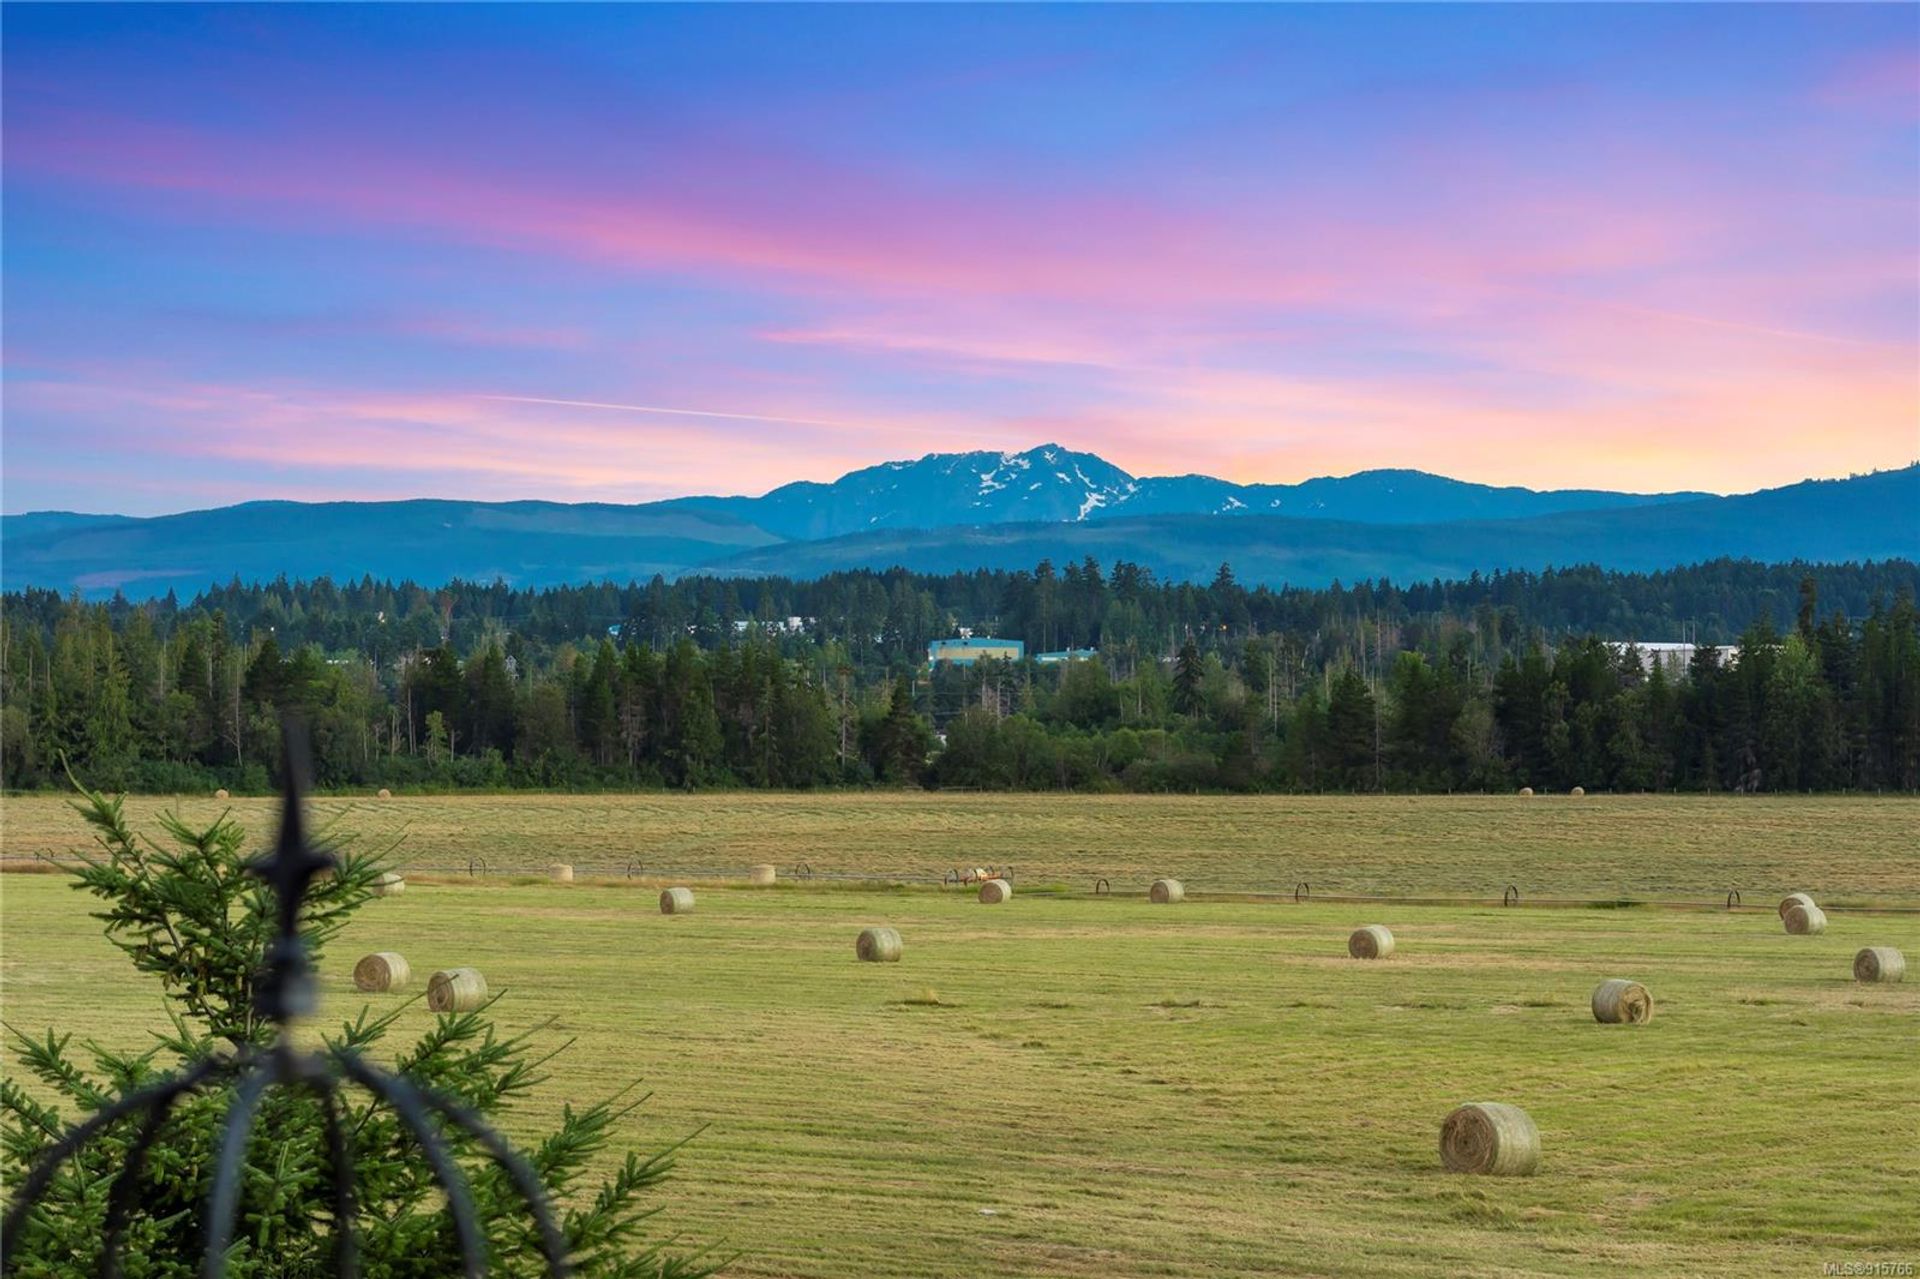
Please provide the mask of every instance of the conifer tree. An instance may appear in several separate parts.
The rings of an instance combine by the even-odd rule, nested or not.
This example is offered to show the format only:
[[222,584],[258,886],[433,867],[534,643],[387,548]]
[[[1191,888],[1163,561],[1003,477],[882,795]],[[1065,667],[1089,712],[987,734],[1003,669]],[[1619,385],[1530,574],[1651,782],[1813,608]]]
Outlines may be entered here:
[[[142,839],[127,825],[119,799],[85,791],[76,807],[93,829],[100,851],[76,876],[76,886],[100,901],[96,916],[137,972],[158,981],[172,1029],[144,1053],[89,1046],[90,1065],[78,1060],[69,1035],[9,1030],[14,1068],[0,1080],[0,1174],[10,1186],[73,1123],[201,1059],[265,1047],[275,1033],[254,1005],[254,984],[275,926],[276,903],[246,865],[243,830],[226,815],[200,829],[171,813],[160,819],[166,842]],[[620,1123],[641,1101],[625,1093],[563,1110],[559,1128],[522,1147],[554,1203],[578,1275],[600,1279],[679,1279],[713,1272],[701,1256],[672,1253],[646,1238],[646,1194],[668,1174],[678,1144],[645,1158],[631,1154],[595,1187],[586,1178]],[[245,1157],[239,1214],[225,1272],[234,1279],[330,1274],[333,1198],[320,1104],[309,1090],[275,1087],[263,1095]],[[371,1279],[430,1279],[460,1272],[458,1244],[430,1166],[391,1107],[369,1094],[340,1093],[354,1176],[361,1273]],[[127,1273],[151,1279],[191,1279],[202,1272],[204,1216],[221,1128],[235,1096],[230,1087],[210,1089],[179,1102],[157,1131],[135,1190],[138,1207],[123,1242]],[[412,1044],[394,1053],[385,1044],[391,1031],[420,1013],[410,1000],[378,1014],[363,1008],[321,1036],[331,1046],[389,1060],[397,1071],[495,1119],[544,1080],[529,1036],[499,1037],[485,1010],[441,1016]],[[22,1279],[58,1279],[95,1273],[112,1186],[142,1125],[130,1119],[109,1127],[70,1161],[15,1239],[14,1275]],[[545,1275],[531,1217],[504,1175],[463,1132],[449,1128],[442,1134],[464,1170],[495,1275]],[[300,927],[312,959],[324,964],[327,945],[370,898],[381,860],[339,847],[337,872],[312,883]]]

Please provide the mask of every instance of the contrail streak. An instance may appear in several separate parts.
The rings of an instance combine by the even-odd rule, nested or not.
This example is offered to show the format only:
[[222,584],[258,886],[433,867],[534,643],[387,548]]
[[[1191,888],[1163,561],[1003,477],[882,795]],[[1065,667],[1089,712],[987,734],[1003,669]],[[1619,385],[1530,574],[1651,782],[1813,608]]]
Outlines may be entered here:
[[788,417],[775,415],[710,411],[682,408],[571,400],[567,399],[506,395],[477,395],[471,398],[495,401],[577,407],[648,414],[672,415],[744,421],[774,422],[851,429],[856,429],[857,424],[834,421]]

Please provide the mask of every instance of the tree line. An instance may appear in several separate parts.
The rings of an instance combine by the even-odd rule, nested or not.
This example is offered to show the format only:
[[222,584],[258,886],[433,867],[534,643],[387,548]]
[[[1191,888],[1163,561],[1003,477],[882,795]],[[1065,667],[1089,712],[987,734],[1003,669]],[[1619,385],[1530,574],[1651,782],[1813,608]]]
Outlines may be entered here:
[[[1518,786],[1634,790],[1920,789],[1920,651],[1915,564],[1765,565],[1728,560],[1646,575],[1578,568],[1431,582],[1249,590],[1224,565],[1210,585],[1159,581],[1137,564],[1079,565],[944,575],[850,572],[815,580],[705,578],[537,589],[495,583],[235,582],[194,598],[90,603],[40,590],[8,594],[0,611],[0,774],[12,789],[60,785],[64,760],[95,785],[159,792],[272,786],[283,711],[310,724],[320,785],[431,788],[812,787],[882,783],[956,787],[1171,790],[1492,790]],[[925,645],[963,630],[1024,640],[1030,651],[1097,648],[1092,660],[926,668]],[[1677,670],[1620,643],[1688,638],[1703,645]]]

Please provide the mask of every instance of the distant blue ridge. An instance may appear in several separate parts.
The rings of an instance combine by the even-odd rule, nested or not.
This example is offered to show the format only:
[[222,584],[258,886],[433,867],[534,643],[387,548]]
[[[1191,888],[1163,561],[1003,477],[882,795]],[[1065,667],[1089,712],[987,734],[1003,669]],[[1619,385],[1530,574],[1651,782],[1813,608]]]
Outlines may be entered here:
[[1137,479],[1097,456],[1048,445],[1018,453],[945,454],[858,470],[831,484],[791,483],[760,497],[692,497],[640,505],[430,500],[309,503],[269,501],[149,518],[39,511],[0,518],[0,582],[9,592],[36,586],[93,597],[191,595],[212,584],[310,578],[504,581],[523,587],[703,574],[811,577],[842,569],[902,567],[925,573],[1032,567],[1040,561],[1129,560],[1169,580],[1209,581],[1223,562],[1246,584],[1313,586],[1382,578],[1406,582],[1578,564],[1645,572],[1722,557],[1830,562],[1920,558],[1920,466],[1726,497],[1689,493],[1648,495],[1490,487],[1407,470],[1380,470],[1289,485],[1239,485],[1203,476]]

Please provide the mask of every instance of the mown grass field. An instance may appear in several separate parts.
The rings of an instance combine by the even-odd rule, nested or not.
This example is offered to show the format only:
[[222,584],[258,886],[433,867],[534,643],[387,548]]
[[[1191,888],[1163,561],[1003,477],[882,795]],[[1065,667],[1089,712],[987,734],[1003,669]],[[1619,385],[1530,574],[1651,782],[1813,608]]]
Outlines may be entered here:
[[[1001,907],[929,887],[781,886],[767,891],[700,881],[694,915],[659,916],[656,883],[424,882],[369,905],[326,962],[326,1009],[339,1019],[362,1005],[347,976],[361,952],[399,948],[420,973],[460,963],[480,967],[498,991],[502,1027],[572,1044],[516,1123],[523,1134],[559,1107],[642,1080],[656,1095],[623,1127],[630,1145],[651,1149],[705,1124],[664,1197],[663,1227],[743,1252],[738,1276],[995,1276],[1819,1274],[1825,1262],[1920,1260],[1920,982],[1867,988],[1850,980],[1857,948],[1892,944],[1920,962],[1920,915],[1834,910],[1824,936],[1787,937],[1770,907],[1789,888],[1916,898],[1911,805],[1870,801],[1539,801],[1512,818],[1494,801],[1251,801],[918,800],[877,796],[760,802],[725,796],[688,802],[671,831],[739,860],[830,828],[847,865],[880,868],[1014,837],[1023,819],[1043,833],[1102,830],[1114,874],[1181,873],[1197,896],[1178,907],[1023,890]],[[51,875],[4,875],[0,986],[7,1022],[132,1047],[161,1022],[160,1002],[87,919],[88,901]],[[1496,865],[1524,865],[1554,891],[1664,884],[1706,890],[1741,868],[1753,911],[1261,903],[1207,898],[1206,889],[1283,882],[1292,871],[1237,866],[1294,812],[1339,850],[1353,887],[1467,890]],[[1539,1176],[1498,1181],[1443,1173],[1435,1150],[1440,1119],[1461,1100],[1511,1100],[1532,1112],[1546,1151]],[[530,865],[583,858],[583,835],[539,827],[570,800],[368,802],[341,821],[426,832],[465,814],[517,832],[510,855]],[[1658,1006],[1647,1027],[1597,1026],[1586,1006],[1593,985],[1611,975],[1645,981]],[[900,928],[907,951],[897,966],[855,963],[853,937],[873,922]],[[1372,965],[1345,958],[1346,933],[1371,921],[1393,928],[1399,952]],[[7,800],[6,852],[53,811]],[[671,801],[592,800],[603,812],[637,816]],[[1474,812],[1507,823],[1486,840],[1468,838]],[[415,1003],[402,1025],[424,1029],[431,1015]],[[1769,813],[1787,833],[1754,836]],[[408,844],[422,864],[449,855]]]
[[[1805,886],[1833,903],[1920,902],[1920,802],[1907,798],[1563,796],[1359,797],[1185,797],[876,793],[325,798],[315,801],[316,816],[375,844],[398,841],[396,860],[413,868],[465,874],[471,860],[484,858],[491,872],[543,870],[551,862],[571,863],[582,876],[739,874],[750,863],[809,864],[818,872],[937,880],[952,867],[1012,863],[1022,883],[1056,882],[1084,891],[1103,875],[1118,889],[1174,874],[1199,891],[1288,891],[1303,880],[1318,894],[1499,896],[1510,883],[1526,897],[1723,899],[1730,889],[1754,900]],[[4,800],[0,852],[12,857],[84,849],[88,839],[64,799],[35,795]],[[129,798],[129,815],[147,824],[161,806],[177,804],[192,821],[209,821],[228,806],[254,831],[272,829],[273,800]]]

